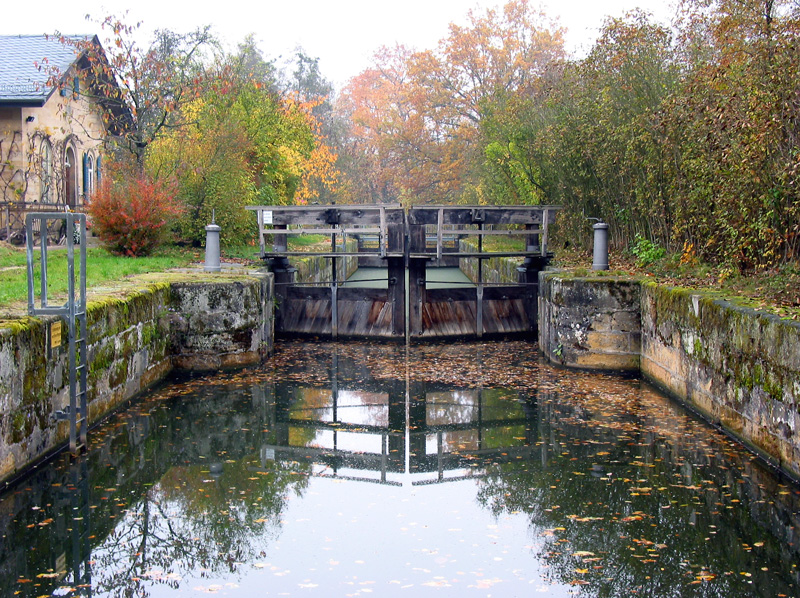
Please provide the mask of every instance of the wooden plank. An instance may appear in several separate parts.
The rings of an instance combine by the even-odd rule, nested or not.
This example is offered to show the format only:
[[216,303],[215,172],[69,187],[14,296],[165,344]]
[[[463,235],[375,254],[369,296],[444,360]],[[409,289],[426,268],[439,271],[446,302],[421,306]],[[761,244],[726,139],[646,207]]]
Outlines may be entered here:
[[303,300],[287,301],[283,307],[284,313],[280,332],[327,335],[331,333],[331,304],[329,300]]
[[502,334],[528,332],[529,328],[528,319],[525,313],[525,306],[523,300],[518,299],[514,300],[490,301],[485,303],[484,308],[484,312],[485,330],[487,334]]
[[427,289],[427,302],[433,302],[464,301],[477,301],[477,288],[473,286],[462,286],[464,287],[437,289]]
[[532,230],[520,229],[486,230],[487,229],[452,229],[442,230],[446,234],[457,235],[461,237],[467,237],[474,236],[478,237],[491,236],[526,236],[532,233],[537,234],[541,233],[545,230],[542,228],[530,229]]
[[392,337],[391,322],[391,310],[388,301],[354,301],[345,303],[342,307],[341,334],[349,336],[372,337]]
[[[364,206],[343,205],[337,206],[247,206],[247,209],[259,213],[272,212],[272,223],[279,225],[313,225],[326,224],[353,225],[379,225],[381,221],[381,211],[380,206]],[[404,210],[397,204],[385,205],[385,223],[404,223]]]
[[300,301],[305,300],[320,300],[325,299],[330,301],[331,295],[331,289],[327,286],[287,286],[285,293],[286,298],[291,301],[296,300]]
[[[363,252],[335,252],[328,251],[314,252],[312,251],[298,252],[287,251],[283,252],[265,252],[261,257],[265,259],[287,257],[316,257],[331,258],[354,257],[370,256],[381,257],[377,250],[366,250]],[[403,253],[388,252],[385,257],[404,257]]]
[[529,287],[520,285],[522,286],[484,286],[484,300],[513,300],[528,296],[532,290]]
[[[443,223],[450,225],[458,224],[462,225],[482,223],[487,224],[543,224],[546,217],[548,225],[555,221],[555,215],[561,206],[420,206],[416,206],[411,208],[408,214],[408,224],[413,225],[437,224],[438,218],[438,209],[444,209]],[[481,217],[483,220],[475,220],[476,216]]]
[[339,303],[338,318],[337,324],[343,334],[350,334],[353,330],[353,324],[357,318],[354,317],[356,309],[360,304],[362,302],[352,301],[348,301]]
[[405,336],[406,324],[406,273],[404,259],[400,258],[388,258],[388,288],[389,308],[391,311],[391,330],[394,335],[399,336]]
[[[434,338],[439,337],[473,336],[477,335],[476,323],[477,319],[477,304],[473,301],[429,301],[424,304],[422,312],[423,333],[414,337]],[[531,330],[529,320],[525,310],[525,301],[521,298],[515,299],[497,299],[483,302],[483,333],[491,335],[522,333],[527,333]]]
[[291,229],[281,228],[264,229],[263,234],[268,234],[290,236],[290,235],[301,236],[308,234],[347,234],[372,233],[379,233],[383,230],[381,228],[365,227],[348,228],[344,227],[338,227],[336,228],[295,228]]
[[384,302],[388,301],[389,294],[389,290],[385,289],[364,287],[349,287],[345,286],[338,289],[338,296],[340,301],[380,301]]
[[[540,251],[508,252],[491,252],[485,251],[483,252],[456,252],[448,253],[448,257],[471,258],[479,258],[488,259],[496,257],[535,257],[541,255]],[[436,258],[436,252],[433,250],[429,251],[419,251],[410,253],[410,257],[416,259],[423,259],[432,260]]]
[[[363,297],[357,300],[338,300],[338,336],[391,338],[398,336],[392,332],[392,307],[384,290],[382,298],[378,299]],[[283,333],[322,336],[330,336],[333,330],[331,319],[331,302],[329,297],[322,299],[312,299],[302,298],[286,301],[283,308],[283,316],[279,331]]]

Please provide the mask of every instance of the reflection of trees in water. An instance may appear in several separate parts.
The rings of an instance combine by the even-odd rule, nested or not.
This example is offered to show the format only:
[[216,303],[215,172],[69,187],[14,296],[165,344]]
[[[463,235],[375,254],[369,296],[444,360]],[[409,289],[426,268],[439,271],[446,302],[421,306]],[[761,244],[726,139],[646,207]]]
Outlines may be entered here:
[[[78,557],[92,561],[93,592],[114,596],[147,596],[153,583],[178,588],[182,576],[236,576],[242,563],[251,563],[278,538],[288,497],[306,492],[312,461],[275,461],[275,447],[286,446],[290,419],[293,444],[308,445],[317,433],[313,423],[333,421],[332,397],[338,393],[337,419],[368,428],[366,434],[392,433],[386,448],[402,456],[407,424],[409,449],[422,472],[480,463],[479,502],[498,517],[524,512],[537,551],[554,583],[590,582],[579,589],[590,595],[708,596],[797,594],[796,564],[800,547],[800,505],[795,495],[782,495],[779,483],[747,455],[635,381],[607,378],[598,390],[596,375],[549,370],[524,359],[531,346],[511,342],[502,353],[485,344],[408,349],[395,347],[340,346],[337,369],[333,367],[329,345],[296,345],[270,368],[187,381],[152,396],[92,436],[88,483],[93,548]],[[73,493],[67,472],[46,468],[40,481],[0,504],[1,531],[18,545],[1,544],[0,595],[40,596],[62,584],[60,580],[37,579],[38,587],[17,585],[20,574],[32,578],[55,567],[59,559],[72,563]],[[378,468],[380,460],[361,459],[358,464]],[[278,384],[287,380],[296,384],[291,392]],[[445,393],[454,380],[461,380],[456,391]],[[404,404],[407,381],[410,403]],[[50,518],[52,527],[39,527]]]
[[[263,393],[251,386],[213,385],[202,379],[194,379],[151,395],[92,434],[92,447],[87,459],[87,475],[77,482],[72,477],[69,459],[65,456],[60,467],[48,467],[24,484],[29,490],[15,493],[0,500],[0,513],[7,510],[0,533],[16,543],[0,542],[0,596],[40,596],[66,584],[78,584],[71,576],[72,562],[90,562],[92,592],[116,596],[147,596],[150,583],[178,586],[180,578],[187,574],[235,573],[239,563],[252,559],[258,550],[264,550],[280,532],[280,518],[290,494],[303,494],[308,484],[308,464],[261,461],[258,450],[270,435]],[[18,584],[20,578],[34,578],[36,583]],[[46,529],[38,524],[53,521]]]
[[105,541],[93,550],[96,590],[116,596],[147,596],[147,586],[152,583],[165,584],[177,589],[183,576],[190,574],[206,577],[228,576],[236,573],[244,563],[251,563],[280,535],[282,514],[290,494],[302,495],[308,484],[307,465],[272,462],[263,469],[257,459],[224,463],[220,472],[214,467],[197,466],[172,468],[130,508]]
[[538,456],[523,464],[509,463],[489,468],[487,477],[479,481],[478,501],[496,516],[517,512],[526,513],[539,555],[548,565],[547,574],[553,582],[582,585],[588,594],[602,596],[642,595],[655,596],[756,596],[797,595],[798,571],[791,566],[798,561],[799,546],[773,538],[786,538],[800,523],[797,497],[785,492],[786,501],[778,502],[779,483],[751,455],[655,394],[632,385],[618,396],[591,394],[563,400],[553,395],[541,399]]
[[480,391],[476,389],[458,389],[444,392],[429,392],[425,394],[427,424],[434,426],[452,424],[467,424],[478,420],[480,405]]

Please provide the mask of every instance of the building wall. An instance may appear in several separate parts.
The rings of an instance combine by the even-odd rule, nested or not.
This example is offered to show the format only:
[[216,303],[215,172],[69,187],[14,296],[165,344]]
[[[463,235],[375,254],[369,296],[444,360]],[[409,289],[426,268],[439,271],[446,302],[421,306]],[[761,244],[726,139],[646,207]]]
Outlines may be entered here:
[[[0,164],[4,164],[0,169],[0,201],[16,201],[54,203],[82,205],[97,182],[97,169],[93,166],[91,180],[84,180],[84,156],[90,157],[94,166],[100,154],[105,132],[101,111],[94,102],[81,94],[74,95],[69,87],[64,96],[57,89],[42,107],[24,108],[0,108]],[[73,175],[70,188],[74,190],[74,202],[68,200],[65,161],[70,147],[74,155]],[[46,168],[47,160],[44,156],[44,145],[50,146],[52,168]],[[50,191],[46,192],[48,178]]]

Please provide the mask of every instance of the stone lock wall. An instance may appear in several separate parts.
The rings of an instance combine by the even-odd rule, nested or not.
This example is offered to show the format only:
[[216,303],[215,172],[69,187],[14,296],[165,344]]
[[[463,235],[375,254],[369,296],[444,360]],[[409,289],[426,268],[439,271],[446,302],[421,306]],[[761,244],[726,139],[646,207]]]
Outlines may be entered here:
[[[211,370],[257,363],[271,351],[273,338],[272,313],[272,275],[218,276],[204,279],[188,275],[170,281],[149,283],[123,297],[92,301],[87,305],[88,349],[87,395],[90,422],[97,421],[137,394],[164,378],[174,369]],[[68,345],[65,332],[61,344],[52,347],[52,326],[59,318],[28,318],[0,323],[0,482],[13,478],[39,459],[60,447],[68,440],[69,423],[55,421],[54,413],[69,404]],[[61,328],[66,332],[67,322],[61,318]]]
[[177,369],[204,370],[238,367],[258,362],[273,344],[271,276],[261,278],[258,282],[240,281],[221,283],[175,283],[171,285],[170,309],[170,347],[174,365]]
[[640,287],[638,281],[606,277],[600,278],[585,278],[560,275],[545,271],[540,273],[539,318],[539,344],[541,350],[551,362],[573,367],[603,370],[639,371],[640,363],[641,332]]
[[638,371],[646,378],[742,441],[794,477],[800,478],[800,324],[723,300],[713,294],[661,286],[651,282],[602,276],[582,277],[556,272],[543,272],[540,276],[539,342],[542,352],[552,362],[579,368]]
[[672,394],[684,400],[712,421],[739,438],[794,476],[800,477],[800,324],[690,290],[668,288],[645,282],[642,286],[642,345],[641,370],[643,375]]
[[[295,258],[291,260],[292,265],[297,269],[295,279],[297,283],[312,283],[329,282],[331,279],[331,259],[317,256],[311,256],[303,258]],[[337,281],[344,281],[358,269],[358,258],[354,256],[345,257],[337,259]],[[358,242],[354,239],[348,239],[345,250],[349,252],[356,252],[358,249]]]

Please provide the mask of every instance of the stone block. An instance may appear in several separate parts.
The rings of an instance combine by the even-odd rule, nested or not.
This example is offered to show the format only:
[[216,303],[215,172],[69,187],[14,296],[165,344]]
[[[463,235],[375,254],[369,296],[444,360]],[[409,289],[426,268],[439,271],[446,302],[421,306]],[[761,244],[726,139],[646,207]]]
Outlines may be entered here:
[[611,331],[607,332],[601,332],[587,331],[585,344],[590,352],[609,353],[626,353],[630,352],[630,336],[626,333],[619,333]]
[[589,329],[598,332],[608,332],[620,329],[615,324],[615,313],[611,312],[607,313],[598,312],[592,320]]
[[591,352],[575,354],[570,362],[565,361],[565,365],[572,365],[579,368],[601,370],[630,371],[639,371],[640,367],[640,355],[631,353],[600,353]]
[[[146,388],[163,379],[173,368],[182,364],[191,369],[216,369],[257,363],[267,351],[261,351],[262,341],[271,342],[272,275],[265,275],[222,284],[212,284],[207,290],[195,282],[156,283],[125,298],[90,303],[87,312],[90,323],[89,346],[89,416],[91,421],[97,420]],[[14,442],[7,418],[0,418],[0,481],[56,449],[67,438],[68,424],[49,420],[46,415],[66,405],[68,392],[65,345],[49,354],[41,349],[45,344],[45,321],[30,319],[31,324],[0,327],[0,405],[8,412],[21,407],[24,399],[30,401],[32,413],[44,414],[44,424],[33,426],[22,440]],[[223,328],[208,335],[197,334],[190,324],[199,321],[208,329],[214,325]],[[25,392],[24,381],[35,381],[36,396]],[[209,307],[213,304],[223,309],[215,314]]]
[[614,312],[613,317],[612,329],[617,331],[626,332],[634,332],[639,333],[641,329],[641,314],[638,309],[635,311],[620,311]]

